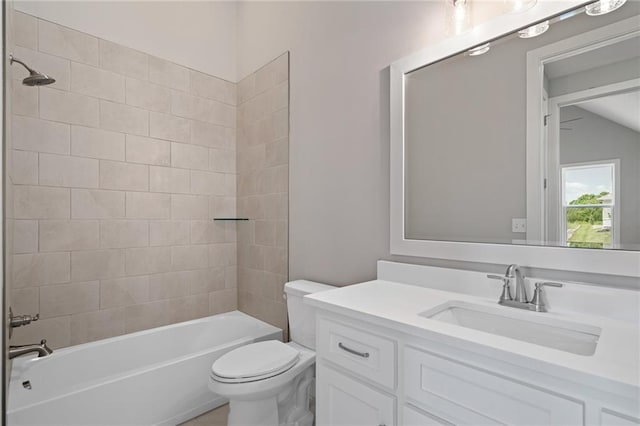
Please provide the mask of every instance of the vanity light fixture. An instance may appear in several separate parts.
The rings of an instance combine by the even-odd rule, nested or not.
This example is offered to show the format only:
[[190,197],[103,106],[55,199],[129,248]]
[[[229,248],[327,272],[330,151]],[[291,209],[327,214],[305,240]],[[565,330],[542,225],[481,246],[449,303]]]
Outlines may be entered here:
[[585,6],[585,11],[587,15],[592,16],[598,16],[606,14],[616,10],[626,3],[627,0],[600,0],[593,3],[589,4]]
[[519,31],[518,32],[518,36],[521,38],[532,38],[541,35],[546,32],[549,28],[549,22],[548,20],[532,26]]
[[518,13],[527,11],[537,4],[537,0],[505,0],[508,6],[508,9],[512,12]]
[[490,49],[490,43],[485,43],[485,44],[475,47],[467,51],[467,55],[470,56],[478,56],[483,54],[489,51]]
[[470,0],[447,0],[447,33],[450,35],[458,35],[463,33],[471,28]]

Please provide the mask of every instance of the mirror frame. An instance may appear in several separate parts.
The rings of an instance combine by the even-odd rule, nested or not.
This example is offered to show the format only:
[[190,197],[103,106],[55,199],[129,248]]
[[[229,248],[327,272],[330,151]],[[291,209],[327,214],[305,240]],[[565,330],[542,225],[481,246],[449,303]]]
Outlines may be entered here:
[[640,251],[582,249],[562,247],[460,242],[451,241],[415,240],[405,238],[404,144],[404,100],[405,74],[465,51],[473,47],[496,39],[554,16],[562,14],[589,3],[579,0],[569,0],[561,2],[547,2],[543,0],[530,10],[517,14],[504,14],[462,35],[448,39],[403,58],[391,64],[390,71],[390,254],[496,264],[517,264],[528,267],[633,277],[640,277]]

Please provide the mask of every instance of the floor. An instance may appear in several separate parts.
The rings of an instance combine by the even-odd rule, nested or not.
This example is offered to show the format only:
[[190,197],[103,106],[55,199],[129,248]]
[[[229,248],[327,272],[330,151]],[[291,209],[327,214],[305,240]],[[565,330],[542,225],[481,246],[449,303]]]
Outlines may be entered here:
[[226,404],[216,409],[212,410],[186,422],[181,424],[180,426],[226,426],[229,410],[229,406],[230,405]]

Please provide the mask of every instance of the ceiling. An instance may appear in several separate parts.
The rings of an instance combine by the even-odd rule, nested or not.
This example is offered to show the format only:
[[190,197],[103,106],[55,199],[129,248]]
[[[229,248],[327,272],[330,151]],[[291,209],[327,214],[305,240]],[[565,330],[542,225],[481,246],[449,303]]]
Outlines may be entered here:
[[617,123],[640,133],[640,89],[636,91],[593,99],[583,103],[579,104],[579,107]]

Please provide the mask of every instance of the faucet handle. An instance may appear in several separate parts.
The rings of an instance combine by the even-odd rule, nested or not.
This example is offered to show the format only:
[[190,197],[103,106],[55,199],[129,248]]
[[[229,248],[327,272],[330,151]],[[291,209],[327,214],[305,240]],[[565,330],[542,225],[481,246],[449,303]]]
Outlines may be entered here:
[[510,278],[506,276],[502,276],[498,275],[488,274],[487,277],[488,278],[496,280],[500,280],[503,281],[503,290],[499,300],[500,300],[500,302],[513,300],[510,290]]
[[530,302],[530,306],[531,310],[538,312],[546,312],[546,307],[542,299],[542,293],[543,287],[547,286],[552,287],[559,287],[557,288],[563,287],[563,283],[551,282],[536,282],[535,285],[534,294],[532,299]]

